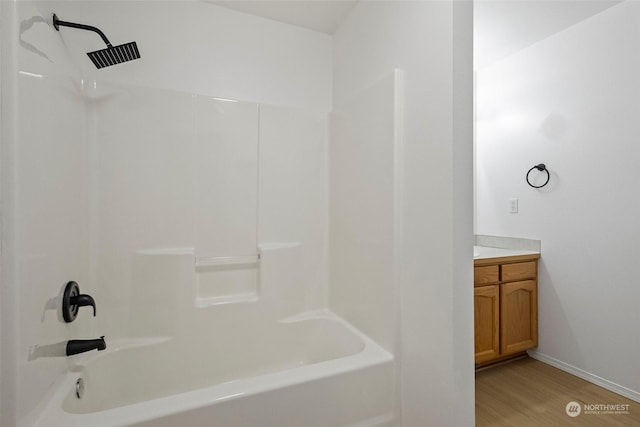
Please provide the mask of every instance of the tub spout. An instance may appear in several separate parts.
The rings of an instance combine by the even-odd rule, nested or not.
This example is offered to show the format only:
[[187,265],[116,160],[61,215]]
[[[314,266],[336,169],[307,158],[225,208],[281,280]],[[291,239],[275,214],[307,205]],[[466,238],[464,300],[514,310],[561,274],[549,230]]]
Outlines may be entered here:
[[71,340],[67,342],[66,349],[66,355],[69,356],[77,354],[82,353],[96,349],[99,351],[106,350],[106,343],[103,336],[97,339],[83,340]]

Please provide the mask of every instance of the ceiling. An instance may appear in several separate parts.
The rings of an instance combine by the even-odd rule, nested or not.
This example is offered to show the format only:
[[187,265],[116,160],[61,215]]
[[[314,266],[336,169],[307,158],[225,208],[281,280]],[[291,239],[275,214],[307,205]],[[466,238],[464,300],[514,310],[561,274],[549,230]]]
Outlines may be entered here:
[[[478,69],[514,53],[592,16],[620,2],[622,0],[474,0],[474,68]],[[223,7],[332,35],[358,2],[358,0],[203,0]],[[436,0],[418,0],[422,1],[438,1]]]
[[211,3],[227,8],[289,24],[329,34],[333,34],[342,21],[356,4],[358,0],[331,0],[327,1],[309,0],[205,0]]
[[493,62],[499,60],[588,18],[620,2],[611,0],[592,1],[588,0],[538,0],[534,1],[524,0],[475,0],[474,5],[474,68],[479,69]]

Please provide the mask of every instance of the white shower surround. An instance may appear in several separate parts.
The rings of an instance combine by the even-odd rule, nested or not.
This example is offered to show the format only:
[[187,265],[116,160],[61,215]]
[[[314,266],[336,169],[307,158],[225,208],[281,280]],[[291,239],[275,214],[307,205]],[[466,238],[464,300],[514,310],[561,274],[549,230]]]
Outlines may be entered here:
[[[131,183],[140,184],[133,169],[121,163],[118,150],[129,150],[147,157],[138,173],[151,172],[160,152],[173,164],[185,158],[177,151],[172,154],[168,143],[157,151],[149,138],[139,138],[134,125],[128,131],[129,143],[98,147],[93,130],[101,123],[94,107],[109,98],[91,98],[108,92],[102,81],[95,82],[82,71],[83,47],[96,41],[81,31],[58,33],[46,21],[54,11],[70,20],[97,22],[113,40],[119,39],[119,31],[128,26],[121,19],[129,7],[151,10],[159,15],[140,28],[156,43],[147,43],[144,59],[108,69],[105,74],[122,83],[119,94],[142,86],[159,88],[158,93],[192,100],[191,87],[228,98],[247,99],[246,94],[256,93],[252,99],[296,108],[265,106],[262,112],[297,123],[295,111],[320,112],[318,141],[326,135],[326,113],[330,104],[330,37],[226,10],[200,2],[163,2],[150,9],[145,2],[2,2],[2,77],[3,101],[2,122],[2,239],[12,250],[2,250],[2,317],[2,396],[1,425],[29,426],[51,391],[50,386],[68,369],[65,357],[28,360],[30,347],[106,335],[107,345],[127,336],[136,337],[175,332],[168,315],[130,326],[129,317],[141,319],[143,310],[129,310],[131,297],[145,289],[130,288],[133,258],[139,250],[194,246],[195,241],[168,239],[167,229],[185,230],[185,225],[153,214],[137,225],[104,228],[105,222],[97,223],[115,212],[117,197],[131,196]],[[204,37],[194,39],[209,55],[189,58],[208,62],[188,65],[198,78],[183,79],[186,65],[171,58],[172,67],[157,62],[170,58],[152,53],[155,47],[165,44],[162,37],[170,37],[162,23],[176,12],[217,24],[197,27]],[[82,309],[77,320],[69,325],[59,322],[54,311],[45,308],[69,279],[79,281],[82,291],[96,297],[99,315],[95,318]],[[314,213],[289,223],[289,234],[277,236],[285,242],[299,242],[305,249],[317,245],[313,258],[322,267],[324,247],[310,241],[314,234],[304,233],[305,220],[326,224],[323,211],[311,204],[302,211]],[[295,308],[322,308],[323,267],[310,270]],[[303,180],[284,179],[290,185],[284,195],[296,199],[296,187],[314,199],[318,193]],[[160,203],[155,211],[166,214],[175,206],[150,191],[134,206],[142,210],[154,196]],[[159,218],[171,225],[155,235],[162,241],[141,241]],[[113,193],[99,193],[113,170],[124,185],[112,185]],[[260,56],[262,39],[275,43],[280,49],[276,55]],[[221,31],[238,37],[213,46],[205,41]],[[263,217],[263,234],[282,222],[291,218],[283,215],[271,220]],[[174,21],[177,34],[190,33],[194,21]],[[137,245],[125,248],[116,244],[120,236],[129,233]],[[166,179],[157,185],[167,183],[171,196],[181,193],[178,182]],[[159,176],[168,176],[176,170],[160,162]],[[320,166],[327,155],[310,150],[307,158],[316,158]],[[125,65],[135,64],[139,76],[131,80]],[[249,67],[233,58],[262,58]],[[276,161],[262,168],[263,175],[281,167]],[[154,125],[170,125],[173,116],[155,120]],[[308,177],[319,169],[300,162]],[[219,65],[221,55],[229,58],[223,71]],[[310,73],[300,71],[299,63],[314,68]],[[294,142],[293,149],[305,150],[310,146]],[[111,167],[102,154],[118,160]],[[269,233],[258,236],[263,244]],[[320,99],[310,93],[327,94]],[[257,239],[251,252],[257,253]],[[96,277],[108,283],[94,283]],[[152,106],[162,110],[162,102]],[[130,31],[130,37],[142,40]],[[122,143],[116,132],[114,140]],[[158,131],[158,137],[169,137]]]
[[[107,352],[71,357],[65,373],[29,418],[27,425],[44,426],[52,424],[109,426],[158,425],[201,425],[202,417],[219,426],[258,422],[276,427],[301,424],[318,426],[389,425],[393,422],[393,355],[326,308],[326,277],[324,272],[327,216],[326,151],[327,114],[105,82],[95,82],[83,91],[93,137],[90,152],[91,279],[83,291],[96,297],[102,316],[87,319],[93,335],[106,335]],[[381,96],[368,99],[366,108],[393,100],[394,79],[388,79]],[[82,376],[87,390],[86,402],[74,400],[73,385]],[[394,301],[379,294],[377,310],[391,311]],[[296,398],[304,411],[284,411]],[[281,409],[264,414],[264,402]],[[393,105],[385,122],[393,127]],[[393,137],[377,143],[393,145]],[[376,337],[376,328],[366,331]]]
[[[83,91],[93,137],[90,156],[92,275],[86,290],[98,300],[102,316],[92,323],[93,334],[106,335],[108,351],[70,358],[66,372],[44,400],[46,408],[33,414],[33,425],[105,426],[166,425],[200,426],[204,416],[210,425],[258,424],[276,427],[304,425],[310,426],[385,425],[393,424],[393,357],[389,351],[391,337],[380,340],[380,328],[392,330],[392,277],[379,283],[388,290],[375,296],[374,314],[388,313],[380,325],[361,325],[367,333],[377,338],[386,350],[326,308],[324,265],[327,220],[326,114],[177,92],[98,82]],[[391,76],[340,119],[381,108],[383,136],[376,139],[377,148],[393,152],[395,74]],[[370,218],[371,224],[387,227],[393,237],[393,204],[383,207],[390,215]],[[363,254],[371,270],[393,262],[393,247],[381,261]],[[74,397],[74,382],[82,376],[87,392],[81,401]],[[338,140],[345,146],[362,144],[362,137]],[[375,169],[392,176],[393,162]],[[362,286],[367,282],[358,274],[352,278]],[[366,164],[352,166],[352,170],[369,169]],[[289,409],[293,401],[304,410]],[[176,247],[184,242],[194,247]],[[388,190],[393,195],[393,178]]]

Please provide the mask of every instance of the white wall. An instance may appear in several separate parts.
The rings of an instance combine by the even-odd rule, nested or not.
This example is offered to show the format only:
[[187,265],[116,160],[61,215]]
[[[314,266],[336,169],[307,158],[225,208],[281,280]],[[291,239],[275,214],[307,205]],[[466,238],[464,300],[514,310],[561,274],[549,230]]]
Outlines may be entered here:
[[[4,97],[3,99],[3,90],[4,80],[2,79],[3,73],[3,67],[6,59],[2,58],[5,54],[4,46],[2,46],[2,42],[6,39],[6,35],[0,32],[0,117],[0,147],[2,147],[2,141],[4,141],[6,137],[6,132],[3,127],[4,122],[6,127],[6,123],[7,117],[3,114],[4,110],[3,106],[7,104]],[[3,332],[1,327],[0,330],[0,413],[5,411],[9,412],[2,397],[6,381],[3,383],[3,365],[2,361],[3,347],[2,342]],[[4,325],[2,303],[6,293],[0,290],[0,322]],[[7,27],[3,20],[4,13],[0,5],[0,25],[3,29]],[[1,264],[3,251],[0,247],[0,276],[4,270],[4,266]],[[0,150],[0,164],[1,166],[3,157],[1,149]],[[2,193],[0,190],[0,204],[2,201]],[[2,235],[1,227],[0,230],[0,239]],[[0,186],[2,185],[2,181],[0,178]],[[0,222],[2,216],[0,212]],[[0,167],[0,171],[4,168]],[[0,418],[0,422],[2,422],[2,418]]]
[[471,130],[472,80],[472,11],[470,2],[360,2],[334,36],[334,106],[337,111],[353,96],[397,68],[402,69],[404,76],[403,128],[402,187],[399,289],[401,302],[400,321],[400,348],[395,349],[399,364],[402,425],[409,427],[426,426],[470,426],[474,424],[473,330],[472,279],[472,134]]
[[[638,143],[640,108],[640,31],[640,3],[625,2],[477,72],[477,233],[533,238],[542,240],[539,287],[539,357],[567,368],[579,368],[585,376],[594,375],[605,379],[605,384],[638,400],[640,396],[640,371],[636,368],[640,344],[635,330],[640,321],[637,303],[640,299],[637,269],[640,233],[640,193],[637,188],[640,147]],[[524,175],[533,164],[546,163],[551,173],[550,183],[539,191],[527,186]],[[519,198],[520,214],[508,214],[508,198]]]
[[393,353],[393,340],[396,276],[396,263],[397,213],[395,207],[398,183],[396,179],[396,154],[401,141],[396,140],[396,123],[398,119],[395,102],[396,92],[396,73],[392,72],[371,87],[358,93],[335,110],[331,116],[330,167],[329,175],[330,187],[329,267],[330,305],[333,310],[376,341],[389,351]]
[[168,89],[245,101],[317,109],[328,112],[331,108],[331,39],[329,35],[246,14],[200,1],[87,1],[63,2],[43,2],[40,7],[44,15],[55,12],[61,20],[91,24],[102,29],[114,45],[136,41],[141,54],[141,60],[96,70],[85,53],[105,47],[97,34],[69,28],[61,28],[59,36],[67,46],[75,62],[81,67],[84,78],[90,80],[95,78],[129,84]]
[[[13,67],[13,50],[9,41],[14,42],[14,37],[10,36],[13,26],[8,24],[6,16],[13,16],[13,8],[8,8],[3,2],[0,6],[0,172],[4,171],[5,166],[4,159],[7,153],[4,147],[4,142],[11,138],[8,125],[10,116],[7,112],[7,105],[10,101],[9,92],[5,86],[8,82],[7,75],[7,70],[11,73],[9,66]],[[10,354],[9,348],[13,349],[15,338],[15,333],[6,330],[6,327],[0,327],[0,424],[14,423],[15,413],[14,408],[15,404],[6,397],[14,395],[12,390],[15,386],[15,374],[11,373],[14,361]],[[4,307],[7,301],[12,301],[15,288],[7,286],[0,286],[0,325],[9,325],[9,309]],[[0,282],[4,284],[7,270],[7,261],[3,244],[0,248]],[[0,177],[0,204],[4,204],[5,194],[4,179]],[[4,212],[0,212],[0,225],[6,221]],[[4,243],[5,230],[0,227],[0,236]]]

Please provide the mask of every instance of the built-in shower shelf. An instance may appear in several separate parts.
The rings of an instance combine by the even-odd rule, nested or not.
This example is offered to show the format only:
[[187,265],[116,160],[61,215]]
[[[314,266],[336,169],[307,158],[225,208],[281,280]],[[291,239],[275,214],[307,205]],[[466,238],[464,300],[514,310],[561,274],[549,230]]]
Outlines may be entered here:
[[260,258],[258,254],[251,254],[253,255],[229,256],[218,257],[208,256],[202,256],[196,257],[195,262],[196,268],[201,268],[221,266],[236,265],[248,265],[257,264]]
[[195,290],[195,306],[199,308],[222,304],[249,302],[256,301],[258,297],[258,280],[260,261],[260,255],[252,254],[229,256],[220,256],[206,255],[196,256],[194,260],[196,277]]
[[195,299],[195,307],[201,308],[223,304],[241,303],[254,302],[259,299],[257,292],[249,292],[251,293],[236,294],[213,297],[199,297]]

